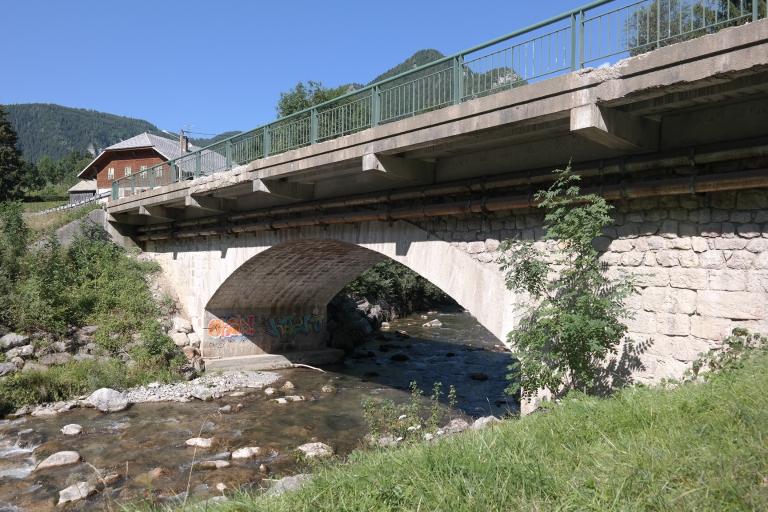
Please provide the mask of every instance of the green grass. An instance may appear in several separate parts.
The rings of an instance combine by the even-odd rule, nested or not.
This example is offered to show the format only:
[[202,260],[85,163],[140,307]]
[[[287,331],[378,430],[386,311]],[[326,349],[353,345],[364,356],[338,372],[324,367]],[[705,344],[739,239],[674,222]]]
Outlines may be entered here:
[[687,384],[672,390],[645,388],[627,389],[610,399],[573,397],[551,410],[480,432],[470,432],[430,445],[419,445],[392,450],[357,453],[346,464],[320,468],[311,484],[299,491],[273,500],[241,493],[230,502],[205,509],[219,511],[398,511],[402,510],[447,511],[571,510],[578,511],[688,510],[693,511],[768,510],[768,358],[765,354],[748,358],[741,368],[718,375],[706,384]]
[[36,209],[36,206],[44,203],[24,203],[24,220],[31,232],[33,238],[42,238],[48,234],[65,225],[76,220],[83,218],[92,211],[101,207],[100,203],[92,203],[72,209],[53,212],[42,215],[35,215],[33,212],[41,211],[49,207],[59,206],[59,204],[53,204],[45,208]]
[[64,198],[63,199],[55,200],[26,201],[22,203],[23,211],[26,213],[33,213],[42,211],[47,209],[56,207],[64,205],[68,203],[68,199]]
[[157,366],[138,365],[128,368],[120,359],[106,358],[101,360],[93,360],[73,361],[41,371],[18,372],[0,380],[0,417],[16,410],[23,405],[30,405],[69,399],[92,392],[103,387],[118,389],[125,389],[155,381],[171,382],[177,378],[170,370]]

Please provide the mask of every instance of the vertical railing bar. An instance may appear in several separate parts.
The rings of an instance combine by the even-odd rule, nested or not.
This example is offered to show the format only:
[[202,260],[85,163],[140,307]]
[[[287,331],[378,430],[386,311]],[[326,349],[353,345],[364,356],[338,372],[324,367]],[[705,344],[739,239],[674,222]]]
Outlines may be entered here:
[[585,55],[584,48],[584,42],[585,20],[585,11],[580,9],[579,14],[579,45],[578,43],[579,50],[579,54],[578,69],[582,69],[584,66],[584,59]]

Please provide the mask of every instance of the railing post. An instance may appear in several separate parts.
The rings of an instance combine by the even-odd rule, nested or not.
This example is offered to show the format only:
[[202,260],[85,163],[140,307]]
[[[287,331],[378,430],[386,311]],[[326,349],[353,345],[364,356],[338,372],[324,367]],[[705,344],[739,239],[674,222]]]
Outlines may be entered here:
[[227,140],[225,146],[226,162],[226,166],[229,170],[232,166],[232,145],[231,140]]
[[378,126],[380,122],[380,91],[378,85],[374,85],[371,92],[371,126]]
[[179,167],[175,165],[174,161],[169,161],[169,171],[173,177],[173,182],[177,182],[181,180],[180,172],[179,171]]
[[155,172],[154,168],[152,168],[145,171],[144,170],[145,178],[146,180],[147,176],[148,174],[149,176],[149,183],[150,189],[154,189],[155,187]]
[[759,14],[759,9],[758,11],[759,4],[759,0],[752,0],[752,20],[753,22],[758,20]]
[[585,62],[585,49],[584,45],[585,37],[585,11],[580,9],[579,14],[579,37],[578,48],[579,54],[578,65],[578,69],[583,69]]
[[661,2],[658,0],[656,2],[656,48],[660,48],[661,34]]
[[461,102],[464,96],[463,66],[463,55],[459,55],[453,59],[453,103],[457,104]]
[[270,140],[269,125],[265,125],[263,131],[263,148],[264,158],[268,157],[270,153]]
[[195,160],[195,178],[196,178],[200,177],[201,173],[201,154],[199,151],[196,155]]
[[117,200],[119,197],[119,186],[117,181],[113,181],[112,184],[112,193],[111,191],[112,200]]
[[136,178],[134,174],[132,177],[131,175],[131,194],[134,195],[135,193]]
[[310,144],[316,144],[318,137],[318,116],[317,109],[313,108],[310,112]]
[[571,17],[571,70],[574,72],[577,68],[577,14],[572,12]]

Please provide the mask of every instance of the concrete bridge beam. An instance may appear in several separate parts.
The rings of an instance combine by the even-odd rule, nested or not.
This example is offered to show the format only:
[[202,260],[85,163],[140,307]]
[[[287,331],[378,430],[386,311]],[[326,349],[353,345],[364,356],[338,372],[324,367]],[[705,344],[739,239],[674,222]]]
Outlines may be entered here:
[[595,104],[587,104],[571,109],[570,114],[570,131],[611,149],[622,150],[653,150],[658,147],[659,135],[659,123],[642,117],[633,116],[624,112]]
[[223,199],[219,198],[195,195],[189,195],[185,197],[184,207],[203,210],[210,213],[223,213],[229,210]]
[[312,200],[314,196],[314,185],[305,183],[273,180],[267,180],[259,178],[253,181],[253,192],[276,198],[300,201]]
[[435,171],[435,163],[427,161],[403,158],[401,157],[382,155],[373,153],[366,153],[362,159],[362,172],[383,177],[395,181],[426,181],[430,182],[434,181]]
[[147,206],[139,206],[139,215],[153,218],[154,219],[164,221],[168,221],[178,219],[183,217],[183,212],[162,206]]

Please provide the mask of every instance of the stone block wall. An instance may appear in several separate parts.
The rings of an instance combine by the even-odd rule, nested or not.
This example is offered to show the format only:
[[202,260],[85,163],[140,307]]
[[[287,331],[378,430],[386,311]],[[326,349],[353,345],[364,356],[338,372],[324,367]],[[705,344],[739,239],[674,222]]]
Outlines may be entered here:
[[[611,275],[634,274],[639,291],[627,303],[636,316],[626,321],[634,342],[644,342],[645,350],[640,356],[644,368],[634,375],[637,382],[656,382],[663,378],[679,378],[700,353],[719,345],[734,327],[742,326],[761,333],[768,333],[768,191],[752,190],[685,196],[671,196],[621,201],[615,204],[615,223],[595,242]],[[499,246],[502,240],[510,238],[533,241],[538,248],[545,250],[542,212],[528,210],[478,217],[434,219],[417,223],[421,227],[487,265],[498,266]]]

